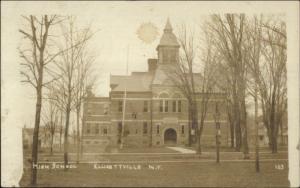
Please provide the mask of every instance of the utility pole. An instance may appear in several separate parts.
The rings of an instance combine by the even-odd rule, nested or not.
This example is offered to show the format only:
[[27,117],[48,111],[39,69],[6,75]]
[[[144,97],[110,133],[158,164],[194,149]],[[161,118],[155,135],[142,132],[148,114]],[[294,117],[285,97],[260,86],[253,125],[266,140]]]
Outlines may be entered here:
[[151,93],[150,108],[150,140],[149,147],[152,147],[153,135],[152,136],[153,132],[153,94]]
[[[123,110],[122,123],[121,138],[120,149],[122,149],[124,145],[124,137],[125,121],[126,109],[126,105],[127,89],[127,81],[125,81],[125,87],[123,101],[122,112]],[[126,79],[128,75],[128,63],[129,49],[129,45],[127,48],[127,54],[126,69]]]
[[220,127],[220,113],[218,107],[218,103],[216,102],[215,116],[214,119],[215,117],[216,129],[216,162],[219,163],[220,163],[220,143],[219,138],[221,134]]

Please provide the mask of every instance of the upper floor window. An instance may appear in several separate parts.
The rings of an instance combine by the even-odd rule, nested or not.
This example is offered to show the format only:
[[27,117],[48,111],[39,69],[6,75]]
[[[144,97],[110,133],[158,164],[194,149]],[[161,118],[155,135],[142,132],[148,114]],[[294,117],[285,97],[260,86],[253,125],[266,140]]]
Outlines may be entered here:
[[103,110],[105,111],[103,112],[105,116],[106,115],[108,114],[108,106],[109,105],[105,104]]
[[148,101],[144,101],[144,106],[143,110],[144,112],[148,112]]
[[99,124],[96,124],[95,130],[95,134],[99,134],[100,132],[99,128]]
[[171,63],[175,63],[176,59],[177,59],[176,55],[176,51],[172,50],[168,53],[170,53],[170,59]]
[[168,112],[168,101],[165,101],[165,112]]
[[164,49],[162,53],[163,53],[163,59],[164,63],[174,63],[174,62],[176,59],[176,50],[172,49]]
[[160,100],[160,105],[159,106],[160,112],[163,112],[163,100]]
[[121,134],[122,132],[122,122],[118,122],[118,134]]
[[90,124],[88,122],[86,125],[86,133],[89,134],[90,134]]
[[106,135],[107,135],[107,131],[108,132],[106,127],[104,128],[103,129],[103,134]]
[[174,101],[176,100],[172,101],[172,111],[175,112],[176,112],[176,101]]
[[137,118],[137,113],[135,112],[132,113],[132,118],[135,119]]
[[121,112],[123,111],[123,101],[119,101],[118,104],[118,111]]
[[181,101],[179,101],[181,100],[177,101],[178,105],[177,109],[178,107],[177,111],[180,112],[181,112]]
[[148,130],[148,127],[147,122],[144,122],[143,125],[143,134],[147,134]]

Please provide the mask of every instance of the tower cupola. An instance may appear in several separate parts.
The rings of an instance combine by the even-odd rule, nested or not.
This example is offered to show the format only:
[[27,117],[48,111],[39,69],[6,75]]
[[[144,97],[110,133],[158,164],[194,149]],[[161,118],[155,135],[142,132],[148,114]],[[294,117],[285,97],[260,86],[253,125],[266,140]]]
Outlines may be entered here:
[[164,29],[164,32],[160,40],[160,42],[158,46],[157,45],[158,57],[158,63],[161,64],[167,64],[174,63],[178,58],[179,48],[180,46],[175,35],[174,35],[173,31],[169,18],[168,19]]

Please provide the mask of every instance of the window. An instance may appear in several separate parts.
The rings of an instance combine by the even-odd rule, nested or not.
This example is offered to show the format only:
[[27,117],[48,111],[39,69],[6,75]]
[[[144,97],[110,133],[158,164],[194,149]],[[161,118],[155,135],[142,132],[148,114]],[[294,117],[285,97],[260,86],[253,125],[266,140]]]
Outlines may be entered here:
[[91,104],[87,103],[87,114],[90,115],[92,114],[91,111],[92,113]]
[[118,130],[119,136],[122,132],[122,122],[119,122],[118,125]]
[[168,101],[165,101],[165,112],[168,112]]
[[184,125],[182,125],[181,128],[181,133],[184,134]]
[[173,101],[172,104],[172,111],[175,112],[176,112],[176,101]]
[[148,127],[147,122],[144,122],[143,125],[143,134],[147,134],[148,130]]
[[176,60],[176,51],[172,50],[170,52],[170,60],[173,64]]
[[163,53],[163,61],[164,63],[168,63],[169,61],[168,55],[169,55],[167,50],[164,50]]
[[104,106],[104,113],[103,111],[104,115],[106,115],[108,114],[108,105],[106,103]]
[[143,111],[146,112],[148,112],[148,101],[144,101],[144,107]]
[[181,113],[181,101],[180,100],[176,102],[178,102],[177,106],[178,105],[178,107],[177,108],[179,109],[177,109],[179,113],[180,111]]
[[123,103],[124,102],[120,101],[118,103],[118,111],[121,112],[122,112],[123,108]]
[[135,112],[132,113],[132,118],[135,119],[137,118],[137,113]]
[[160,100],[160,104],[159,109],[160,107],[160,112],[163,112],[163,102],[164,101]]
[[100,130],[99,132],[99,124],[96,124],[95,130],[95,134],[99,134]]
[[107,131],[108,132],[106,127],[104,128],[103,129],[103,134],[106,135],[107,135]]
[[158,135],[160,131],[159,127],[160,128],[158,124],[157,127],[157,133]]
[[90,134],[90,125],[91,124],[87,123],[86,132],[88,134]]

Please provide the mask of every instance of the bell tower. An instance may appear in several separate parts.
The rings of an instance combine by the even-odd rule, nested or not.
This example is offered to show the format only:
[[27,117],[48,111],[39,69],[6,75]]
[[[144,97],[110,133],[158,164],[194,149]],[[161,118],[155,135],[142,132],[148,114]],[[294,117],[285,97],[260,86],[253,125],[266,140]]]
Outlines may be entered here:
[[166,64],[171,64],[178,60],[179,52],[179,48],[180,46],[175,35],[174,35],[173,31],[169,18],[168,19],[164,29],[164,32],[162,36],[159,44],[156,49],[158,53],[158,63],[159,65]]

